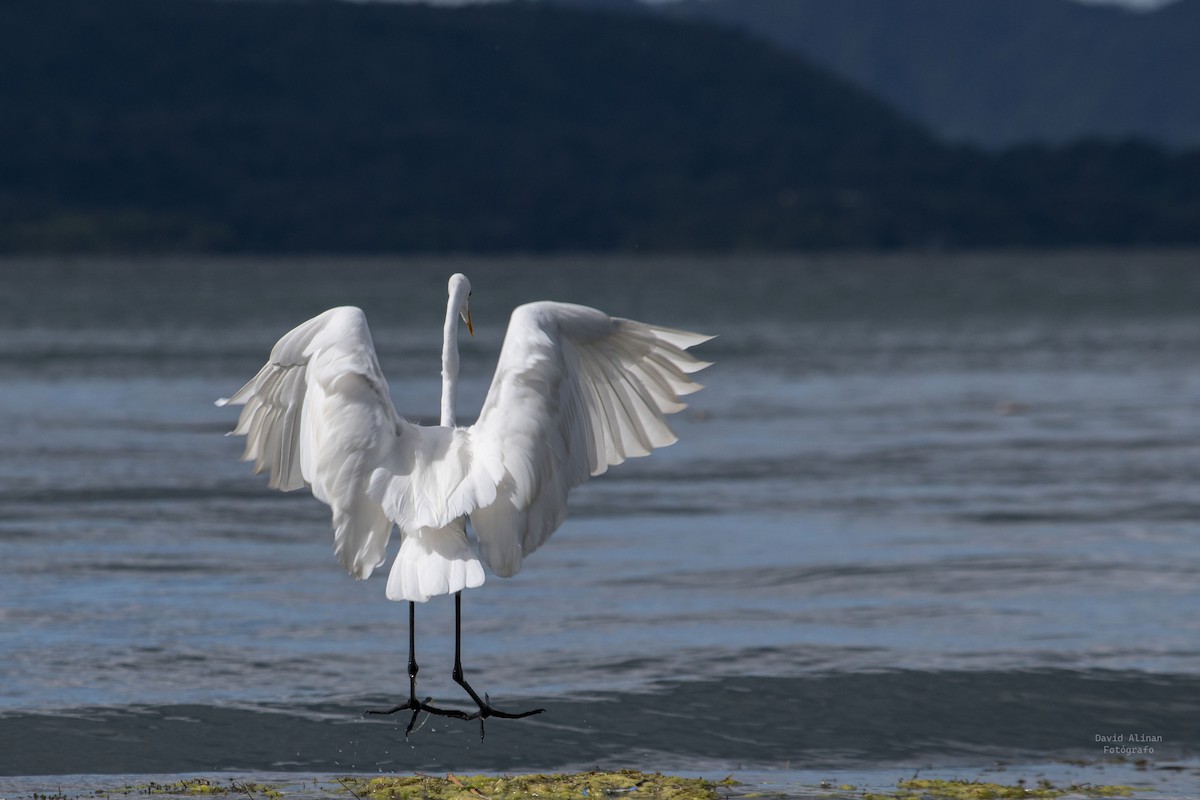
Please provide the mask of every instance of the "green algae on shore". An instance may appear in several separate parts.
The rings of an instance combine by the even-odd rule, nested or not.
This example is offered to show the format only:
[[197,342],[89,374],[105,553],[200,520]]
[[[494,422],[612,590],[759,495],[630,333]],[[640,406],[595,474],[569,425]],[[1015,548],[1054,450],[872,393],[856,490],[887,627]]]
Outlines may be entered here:
[[1007,785],[976,781],[931,779],[914,779],[899,781],[896,793],[883,793],[863,792],[861,800],[1051,800],[1068,797],[1097,798],[1129,797],[1133,792],[1133,788],[1128,786],[1073,785],[1061,787],[1042,780],[1035,786],[1026,786],[1022,781],[1016,785]]
[[384,776],[353,776],[307,775],[294,780],[277,774],[263,780],[246,777],[213,778],[196,776],[126,784],[114,789],[60,786],[53,792],[10,795],[11,800],[124,800],[147,795],[164,800],[190,800],[202,796],[231,800],[486,800],[1060,800],[1082,800],[1144,796],[1132,786],[1096,784],[1075,777],[1057,782],[1020,780],[1008,785],[979,780],[918,778],[894,781],[835,782],[831,780],[808,784],[757,784],[738,782],[731,777],[718,781],[629,770],[606,772],[502,775],[413,774]]
[[[283,793],[271,785],[253,781],[231,779],[225,782],[211,780],[207,778],[197,777],[162,783],[151,781],[145,784],[132,785],[113,790],[95,790],[95,795],[103,798],[115,796],[145,795],[169,797],[186,797],[194,795],[230,796],[241,796],[251,798],[281,798]],[[33,800],[40,800],[35,792]]]
[[484,800],[577,800],[581,798],[594,798],[598,800],[636,794],[637,800],[718,800],[717,784],[700,778],[688,778],[629,770],[612,772],[594,772],[497,776],[458,776],[451,774],[444,777],[419,774],[408,776],[389,776],[366,779],[352,778],[342,779],[342,784],[360,800]]

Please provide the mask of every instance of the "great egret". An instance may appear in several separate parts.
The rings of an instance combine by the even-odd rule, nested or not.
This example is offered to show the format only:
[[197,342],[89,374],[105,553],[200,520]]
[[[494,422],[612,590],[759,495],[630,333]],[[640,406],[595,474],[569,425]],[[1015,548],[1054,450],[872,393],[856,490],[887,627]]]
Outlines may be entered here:
[[[491,386],[476,424],[456,428],[459,317],[473,335],[468,278],[458,273],[449,280],[442,360],[442,401],[440,427],[409,424],[394,408],[362,310],[350,306],[331,309],[287,332],[273,348],[268,363],[238,393],[217,403],[245,405],[233,434],[247,436],[243,460],[254,461],[255,473],[269,471],[269,487],[286,491],[309,487],[316,498],[331,507],[335,554],[352,577],[364,579],[383,563],[393,524],[401,530],[401,545],[388,577],[386,597],[409,602],[409,700],[383,713],[412,710],[406,737],[421,711],[468,720],[487,717],[520,718],[543,710],[511,713],[495,709],[466,682],[461,663],[461,590],[480,586],[485,580],[481,560],[498,576],[509,577],[564,521],[569,490],[613,465],[677,441],[663,418],[686,407],[679,398],[702,388],[688,376],[709,365],[684,351],[712,337],[612,317],[588,306],[539,301],[514,309]],[[435,707],[416,697],[415,603],[453,592],[456,606],[454,679],[479,707],[475,713]],[[468,517],[476,542],[467,538]]]

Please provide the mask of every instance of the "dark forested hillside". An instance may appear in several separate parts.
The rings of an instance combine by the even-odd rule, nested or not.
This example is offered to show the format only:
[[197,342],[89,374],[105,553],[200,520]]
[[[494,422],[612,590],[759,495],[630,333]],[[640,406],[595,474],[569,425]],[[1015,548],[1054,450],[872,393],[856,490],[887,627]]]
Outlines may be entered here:
[[879,102],[796,57],[733,31],[642,14],[616,14],[524,3],[457,8],[332,2],[212,2],[205,0],[45,0],[0,6],[0,249],[372,250],[445,251],[868,247],[1180,242],[1200,240],[1200,163],[1140,145],[1024,150],[994,158],[969,150],[947,148]]
[[660,7],[671,15],[712,20],[746,30],[815,60],[885,99],[945,137],[996,146],[1032,141],[1061,142],[1082,137],[1139,137],[1179,146],[1200,146],[1200,95],[1195,88],[1200,69],[1200,0],[1181,0],[1148,14],[1105,5],[1087,5],[1069,0],[712,0],[685,0]]

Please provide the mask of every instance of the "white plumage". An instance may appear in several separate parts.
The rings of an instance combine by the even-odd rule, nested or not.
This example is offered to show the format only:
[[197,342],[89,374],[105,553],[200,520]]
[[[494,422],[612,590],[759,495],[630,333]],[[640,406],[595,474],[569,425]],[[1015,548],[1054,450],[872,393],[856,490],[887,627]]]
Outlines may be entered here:
[[[269,474],[271,487],[287,491],[310,486],[315,497],[332,508],[335,553],[350,575],[366,579],[384,560],[393,523],[401,530],[402,542],[388,580],[387,597],[418,602],[484,583],[480,558],[497,575],[508,577],[564,522],[569,490],[629,457],[645,455],[676,440],[663,418],[686,407],[679,399],[701,388],[689,375],[709,365],[684,351],[712,337],[616,318],[584,306],[552,302],[524,304],[513,312],[492,384],[475,425],[452,427],[457,375],[457,315],[469,323],[469,283],[459,274],[451,280],[443,361],[443,426],[425,427],[408,422],[395,411],[362,310],[350,306],[331,309],[290,331],[274,346],[268,363],[236,395],[218,402],[245,405],[234,433],[247,437],[243,458]],[[478,557],[467,535],[467,517],[478,545]]]

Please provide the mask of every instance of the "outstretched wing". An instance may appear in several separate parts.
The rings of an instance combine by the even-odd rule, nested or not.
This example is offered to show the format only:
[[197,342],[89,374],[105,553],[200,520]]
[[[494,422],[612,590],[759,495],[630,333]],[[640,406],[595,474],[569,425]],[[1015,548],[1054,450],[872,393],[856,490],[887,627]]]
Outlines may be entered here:
[[542,544],[564,521],[568,494],[572,488],[629,457],[642,456],[677,440],[663,418],[686,407],[679,398],[703,388],[688,376],[709,365],[684,351],[712,337],[611,317],[593,308],[561,303],[541,302],[521,306],[513,312],[495,375],[477,423],[468,430],[471,461],[469,479],[478,502],[469,515],[485,561],[498,574],[505,577],[519,570],[523,558]]
[[314,496],[332,508],[336,555],[352,576],[366,578],[383,561],[393,523],[367,491],[372,472],[409,429],[416,429],[401,419],[393,407],[362,310],[339,306],[305,322],[282,337],[271,352],[270,361],[240,391],[217,403],[244,405],[234,434],[247,436],[243,459],[255,463],[255,473],[270,472],[269,486],[286,491],[311,486]]

